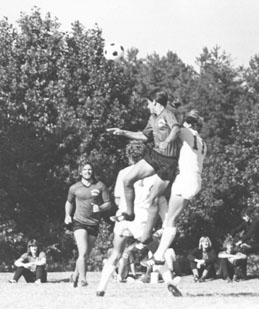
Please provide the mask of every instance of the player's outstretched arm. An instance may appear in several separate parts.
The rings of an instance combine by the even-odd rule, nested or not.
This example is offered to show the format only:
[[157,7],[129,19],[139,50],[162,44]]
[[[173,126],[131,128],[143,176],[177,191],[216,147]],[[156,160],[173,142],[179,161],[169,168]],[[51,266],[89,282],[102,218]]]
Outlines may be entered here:
[[144,142],[146,142],[148,140],[147,136],[142,133],[144,132],[136,132],[125,130],[124,130],[117,128],[107,128],[106,131],[113,134],[114,135],[124,136],[128,138],[136,140],[140,140]]

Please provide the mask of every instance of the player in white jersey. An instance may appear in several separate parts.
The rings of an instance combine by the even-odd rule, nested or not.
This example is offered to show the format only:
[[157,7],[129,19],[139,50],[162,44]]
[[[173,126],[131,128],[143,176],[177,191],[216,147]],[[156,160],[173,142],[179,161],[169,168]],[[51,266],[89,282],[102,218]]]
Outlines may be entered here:
[[[114,271],[126,247],[129,236],[139,240],[143,233],[147,220],[150,208],[150,204],[149,197],[157,177],[157,174],[137,181],[134,185],[135,195],[134,205],[135,213],[135,217],[134,221],[124,221],[116,222],[114,229],[113,249],[111,254],[104,266],[96,294],[98,296],[103,296],[107,287],[108,282]],[[132,141],[127,147],[126,151],[131,165],[120,171],[117,178],[114,193],[115,201],[119,208],[116,215],[119,215],[125,211],[127,207],[124,191],[123,180],[133,167],[135,163],[142,158],[144,154],[145,146],[142,142],[136,141]],[[157,201],[159,203],[160,215],[163,221],[168,207],[165,197],[161,196]]]
[[206,154],[207,147],[203,139],[200,137],[199,132],[202,127],[202,119],[196,110],[191,110],[186,116],[185,120],[181,129],[180,136],[183,143],[181,149],[178,163],[179,167],[179,172],[172,186],[168,209],[168,213],[164,225],[165,226],[159,246],[152,259],[148,260],[146,265],[163,264],[164,262],[164,254],[174,240],[176,233],[176,225],[179,217],[188,203],[201,189],[201,176],[204,158]]

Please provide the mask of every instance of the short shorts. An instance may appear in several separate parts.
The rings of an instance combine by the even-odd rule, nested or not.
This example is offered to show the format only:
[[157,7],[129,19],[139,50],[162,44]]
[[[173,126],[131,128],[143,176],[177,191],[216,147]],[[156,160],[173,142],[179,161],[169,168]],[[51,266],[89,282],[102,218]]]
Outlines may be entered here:
[[97,237],[98,235],[99,230],[99,226],[95,225],[89,225],[81,223],[75,220],[73,222],[73,230],[74,232],[79,229],[83,229],[87,231],[89,235]]
[[154,169],[157,175],[163,180],[167,180],[171,181],[175,178],[178,168],[177,170],[178,164],[178,158],[174,157],[169,157],[161,154],[152,149],[149,153],[148,151],[144,157],[144,160],[151,165]]
[[[142,210],[135,210],[135,220],[133,221],[127,221],[125,220],[120,222],[116,222],[114,228],[114,234],[127,237],[134,237],[135,239],[139,239],[143,235],[145,227],[147,222],[149,212],[145,209],[140,209]],[[116,215],[120,215],[120,211],[119,210]]]
[[201,176],[198,174],[192,174],[190,173],[189,175],[179,174],[176,177],[171,189],[171,194],[177,195],[181,195],[184,199],[190,200],[191,199],[196,195],[197,195],[201,188]]

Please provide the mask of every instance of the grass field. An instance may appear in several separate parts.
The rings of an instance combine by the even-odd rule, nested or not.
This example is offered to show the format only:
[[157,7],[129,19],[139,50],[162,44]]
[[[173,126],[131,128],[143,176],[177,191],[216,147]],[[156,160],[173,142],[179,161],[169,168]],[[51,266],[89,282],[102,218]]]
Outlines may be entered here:
[[124,283],[110,282],[105,297],[96,297],[96,288],[100,277],[100,273],[96,272],[88,273],[88,279],[89,285],[86,287],[72,288],[68,279],[71,273],[48,273],[48,283],[39,285],[33,284],[26,284],[22,278],[16,285],[8,283],[8,279],[12,278],[12,274],[8,273],[0,273],[0,308],[9,309],[36,309],[40,308],[45,309],[73,308],[80,309],[84,308],[103,309],[122,309],[127,308],[142,309],[173,308],[177,309],[196,308],[207,308],[212,309],[231,308],[259,308],[259,281],[257,278],[239,282],[231,283],[219,279],[202,283],[194,283],[191,276],[183,276],[178,288],[182,291],[183,297],[174,297],[168,292],[166,287],[163,283],[147,284],[136,282]]

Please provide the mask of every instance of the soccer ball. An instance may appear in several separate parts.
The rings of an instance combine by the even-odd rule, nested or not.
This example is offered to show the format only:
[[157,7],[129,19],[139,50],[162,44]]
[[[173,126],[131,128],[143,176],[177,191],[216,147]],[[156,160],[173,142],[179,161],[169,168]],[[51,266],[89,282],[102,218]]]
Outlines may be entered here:
[[104,49],[104,56],[107,60],[111,60],[116,62],[121,60],[123,58],[124,54],[124,48],[120,44],[114,43],[110,43],[106,45]]

